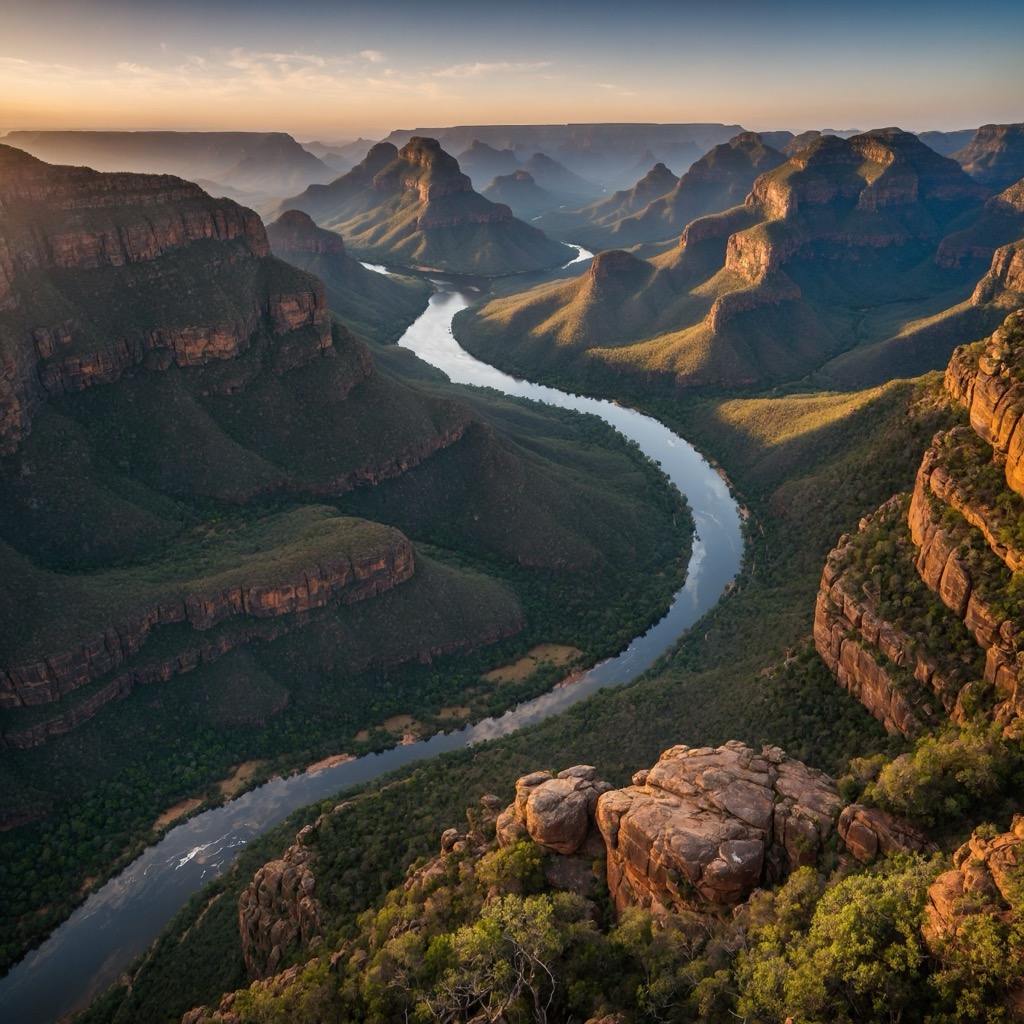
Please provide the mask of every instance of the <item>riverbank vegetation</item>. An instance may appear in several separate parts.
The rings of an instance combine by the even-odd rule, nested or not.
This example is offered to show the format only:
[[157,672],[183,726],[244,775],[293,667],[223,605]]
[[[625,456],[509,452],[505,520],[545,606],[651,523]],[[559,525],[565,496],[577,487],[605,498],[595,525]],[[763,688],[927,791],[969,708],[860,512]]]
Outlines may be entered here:
[[[594,764],[602,777],[620,786],[672,744],[712,745],[736,738],[757,746],[768,742],[840,777],[852,758],[880,755],[880,765],[905,748],[840,689],[815,654],[810,638],[815,594],[826,555],[840,534],[854,528],[862,513],[910,485],[925,442],[948,419],[936,378],[918,382],[900,382],[831,402],[815,394],[779,398],[769,411],[763,397],[696,396],[684,406],[658,406],[659,415],[727,468],[735,490],[749,511],[745,565],[736,585],[642,681],[601,693],[553,719],[503,739],[448,755],[345,795],[346,806],[321,842],[318,881],[328,909],[330,934],[343,943],[356,935],[361,910],[377,905],[416,859],[435,851],[439,832],[464,820],[467,806],[489,791],[510,802],[515,778],[537,768],[561,769],[575,763]],[[182,915],[154,953],[130,971],[131,986],[111,993],[85,1020],[178,1020],[181,1012],[198,1003],[216,1004],[221,992],[239,986],[241,953],[233,911],[240,892],[261,862],[280,853],[300,827],[313,821],[322,808],[310,808],[255,844],[219,885],[221,909],[197,922],[195,913]],[[190,976],[190,963],[203,961],[202,982],[186,993],[171,980]],[[212,978],[204,960],[214,948],[222,958],[220,978]]]
[[[234,367],[257,381],[208,416],[207,378],[223,378],[225,366],[135,376],[42,409],[22,452],[6,461],[0,497],[0,560],[12,570],[0,590],[0,612],[19,628],[4,637],[35,657],[97,632],[87,614],[177,598],[205,579],[211,591],[276,582],[369,540],[402,532],[415,548],[413,577],[366,601],[333,603],[295,616],[229,617],[199,632],[186,622],[161,625],[123,662],[52,703],[0,711],[0,728],[9,740],[0,768],[0,896],[8,909],[0,929],[0,970],[16,961],[95,886],[137,854],[162,812],[184,800],[220,802],[219,782],[247,760],[263,763],[252,782],[341,753],[361,754],[399,739],[381,725],[396,715],[412,715],[426,727],[446,725],[443,708],[466,705],[470,718],[490,715],[552,686],[558,671],[546,667],[519,682],[496,687],[480,677],[542,643],[572,644],[587,664],[614,653],[663,614],[686,569],[692,524],[679,495],[646,457],[599,420],[510,400],[489,404],[444,382],[412,357],[389,353],[361,384],[352,341],[334,329],[339,355],[280,374],[260,374],[260,340]],[[240,504],[213,496],[202,481],[260,489],[286,464],[297,480],[315,480],[402,452],[407,441],[462,426],[466,434],[372,486],[337,494],[257,493]],[[97,698],[115,676],[153,679],[105,705]],[[23,750],[10,740],[33,730],[46,741]],[[293,409],[287,430],[266,409]],[[298,437],[317,440],[294,450]]]

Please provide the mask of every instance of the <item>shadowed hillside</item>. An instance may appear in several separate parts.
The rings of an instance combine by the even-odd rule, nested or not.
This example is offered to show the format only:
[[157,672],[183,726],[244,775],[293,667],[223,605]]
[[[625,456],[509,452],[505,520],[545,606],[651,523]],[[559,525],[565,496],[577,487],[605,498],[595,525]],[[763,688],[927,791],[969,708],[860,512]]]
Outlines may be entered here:
[[[589,660],[612,652],[661,613],[681,573],[680,503],[656,469],[602,424],[570,414],[481,401],[379,346],[423,307],[423,287],[403,279],[360,289],[364,268],[351,265],[338,238],[293,215],[275,228],[276,246],[323,260],[331,285],[272,256],[266,230],[255,213],[178,178],[49,166],[16,149],[0,146],[0,745],[1,888],[10,911],[2,940],[5,963],[63,916],[86,884],[124,864],[168,807],[221,799],[216,784],[244,762],[260,761],[258,778],[344,750],[356,752],[396,741],[384,723],[400,713],[421,715],[428,730],[453,706],[457,717],[494,711],[555,681],[541,673],[498,693],[480,675],[544,641],[564,644]],[[44,866],[25,853],[45,847],[66,852]],[[366,332],[365,344],[342,321]]]

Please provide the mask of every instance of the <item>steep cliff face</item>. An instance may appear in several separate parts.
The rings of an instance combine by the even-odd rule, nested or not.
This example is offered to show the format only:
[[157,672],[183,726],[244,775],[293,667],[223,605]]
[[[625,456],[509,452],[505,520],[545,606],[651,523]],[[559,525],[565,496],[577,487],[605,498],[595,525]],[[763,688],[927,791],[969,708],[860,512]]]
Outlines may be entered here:
[[[1023,613],[1016,578],[1024,564],[1024,540],[1019,533],[1024,476],[1020,463],[1024,440],[1020,428],[1022,393],[1019,381],[1024,363],[1024,312],[1012,313],[988,341],[956,350],[945,375],[945,390],[969,416],[970,425],[938,433],[923,458],[910,499],[893,503],[874,518],[887,518],[875,544],[875,583],[869,586],[846,553],[857,545],[848,538],[831,554],[822,579],[815,619],[816,648],[841,682],[888,726],[911,735],[921,719],[907,707],[908,690],[893,675],[909,668],[914,680],[933,691],[950,717],[962,720],[965,695],[983,686],[991,693],[992,714],[1014,735],[1020,731],[1021,622]],[[893,610],[901,601],[899,578],[909,562],[920,582],[943,604],[963,631],[959,639],[937,626],[943,616],[919,611],[915,629],[903,632],[891,621],[879,627],[871,606],[883,596]],[[974,657],[974,666],[962,660],[953,672],[943,670],[954,648]],[[894,540],[902,529],[910,538],[909,548]],[[889,593],[882,595],[877,583],[888,574]]]
[[979,282],[971,298],[972,305],[982,305],[989,304],[1006,309],[1018,309],[1024,301],[1024,241],[1018,241],[995,249],[989,271]]
[[[215,360],[230,360],[248,348],[255,333],[262,328],[283,342],[291,334],[309,328],[315,337],[314,351],[331,348],[330,324],[322,285],[313,278],[269,272],[269,242],[258,215],[227,200],[212,200],[198,186],[170,177],[98,173],[85,168],[53,167],[10,147],[0,147],[0,222],[4,237],[0,259],[0,308],[2,375],[0,379],[0,453],[12,453],[30,428],[32,415],[46,398],[116,381],[128,368],[142,364],[150,353],[167,353],[167,359],[150,360],[153,368],[203,365]],[[256,274],[267,282],[262,287],[223,291],[224,301],[183,301],[177,306],[136,307],[123,289],[169,286],[187,265],[189,275],[223,275],[226,284]],[[111,317],[112,282],[117,267],[121,273],[119,311]],[[53,277],[70,284],[57,301],[50,291]]]
[[60,700],[62,696],[108,673],[140,651],[153,629],[184,622],[200,633],[233,616],[261,618],[300,614],[336,601],[350,602],[365,599],[410,579],[414,571],[414,556],[410,542],[396,530],[379,527],[377,543],[361,544],[356,553],[338,552],[326,555],[320,562],[297,569],[292,580],[263,581],[249,576],[242,585],[219,591],[201,589],[202,583],[182,598],[166,600],[149,607],[136,609],[122,622],[112,623],[107,629],[67,650],[49,652],[41,660],[0,668],[0,707],[32,706]]

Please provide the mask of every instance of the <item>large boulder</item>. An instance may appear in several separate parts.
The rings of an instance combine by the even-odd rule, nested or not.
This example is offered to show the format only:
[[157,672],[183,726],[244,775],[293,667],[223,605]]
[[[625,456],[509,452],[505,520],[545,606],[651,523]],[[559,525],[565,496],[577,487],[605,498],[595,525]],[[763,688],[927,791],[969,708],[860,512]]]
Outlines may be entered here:
[[595,767],[581,765],[567,769],[554,776],[548,771],[536,771],[517,780],[515,801],[497,819],[497,834],[500,845],[507,846],[527,836],[547,851],[564,855],[574,854],[584,849],[592,829],[598,798],[613,788],[609,783],[598,780]]
[[717,748],[674,747],[664,753],[653,768],[635,775],[632,786],[600,796],[596,818],[607,848],[609,889],[619,911],[636,904],[660,913],[708,903],[723,906],[742,902],[759,885],[780,880],[797,867],[816,862],[842,804],[832,779],[792,758],[777,748],[765,748],[760,755],[736,740]]

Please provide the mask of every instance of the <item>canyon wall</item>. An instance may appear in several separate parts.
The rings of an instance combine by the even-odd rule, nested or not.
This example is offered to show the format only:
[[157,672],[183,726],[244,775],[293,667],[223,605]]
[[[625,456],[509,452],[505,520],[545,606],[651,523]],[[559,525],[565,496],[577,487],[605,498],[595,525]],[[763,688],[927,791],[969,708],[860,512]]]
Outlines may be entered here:
[[[864,521],[859,536],[843,538],[826,563],[817,602],[814,629],[816,649],[841,683],[889,728],[911,736],[934,710],[929,694],[954,720],[963,721],[967,699],[988,691],[992,714],[1012,736],[1021,733],[1022,696],[1019,691],[1024,658],[1020,635],[1022,609],[1015,575],[1024,567],[1024,537],[1018,533],[1024,510],[1024,311],[1017,311],[988,340],[956,349],[944,377],[945,390],[970,422],[939,433],[923,457],[912,493]],[[962,629],[966,642],[954,639],[934,610],[912,628],[898,622],[899,592],[884,595],[864,577],[865,558],[858,569],[851,555],[877,525],[882,524],[881,576],[911,566],[919,579]],[[889,621],[875,607],[888,597]],[[902,534],[910,537],[906,549],[891,540]],[[908,677],[920,688],[907,687]]]

